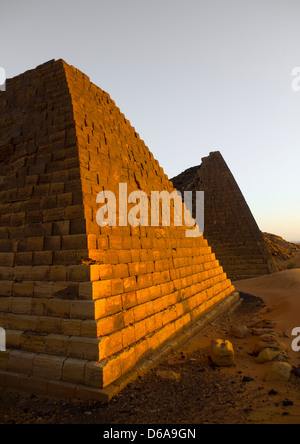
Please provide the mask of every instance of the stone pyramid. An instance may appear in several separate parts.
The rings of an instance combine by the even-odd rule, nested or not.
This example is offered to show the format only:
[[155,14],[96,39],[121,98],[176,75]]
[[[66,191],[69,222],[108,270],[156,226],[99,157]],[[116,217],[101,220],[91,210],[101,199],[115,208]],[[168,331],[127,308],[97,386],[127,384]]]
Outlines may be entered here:
[[103,190],[118,192],[118,183],[128,183],[128,190],[174,190],[161,167],[130,124],[107,94],[90,82],[88,77],[62,60],[47,63],[7,81],[6,93],[0,93],[0,325],[6,330],[7,350],[0,353],[0,384],[19,389],[73,398],[108,400],[130,380],[150,367],[173,344],[185,339],[207,319],[212,319],[237,301],[238,296],[204,237],[186,239],[184,227],[109,226],[101,228],[96,221],[97,210],[96,195]]
[[265,242],[262,234],[252,214],[240,189],[220,152],[212,152],[209,156],[202,159],[202,164],[187,170],[171,180],[175,187],[180,191],[189,190],[205,191],[205,223],[204,234],[228,276],[231,280],[245,279],[267,274],[277,271],[276,266]]

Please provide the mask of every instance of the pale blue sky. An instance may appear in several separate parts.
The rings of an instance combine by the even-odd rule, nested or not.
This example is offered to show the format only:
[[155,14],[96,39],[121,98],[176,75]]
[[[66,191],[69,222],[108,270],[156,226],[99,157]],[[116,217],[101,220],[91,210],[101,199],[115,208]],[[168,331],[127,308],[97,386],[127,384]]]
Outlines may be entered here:
[[0,26],[1,49],[0,65],[6,69],[8,77],[12,77],[53,58],[61,58],[85,72],[93,82],[109,93],[140,135],[170,178],[189,167],[202,163],[201,159],[211,151],[220,150],[236,178],[262,230],[273,232],[292,240],[300,240],[300,124],[300,93],[291,91],[292,69],[300,65],[300,0],[87,0],[83,2],[76,0],[11,0],[1,3]]

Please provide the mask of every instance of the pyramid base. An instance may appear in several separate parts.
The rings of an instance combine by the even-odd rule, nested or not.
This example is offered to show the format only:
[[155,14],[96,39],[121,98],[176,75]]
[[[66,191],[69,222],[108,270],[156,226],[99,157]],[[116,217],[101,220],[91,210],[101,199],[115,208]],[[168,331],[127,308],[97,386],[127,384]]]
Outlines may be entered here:
[[[136,365],[133,369],[105,388],[96,388],[85,385],[80,385],[73,383],[67,383],[59,380],[49,379],[8,370],[0,370],[0,386],[14,389],[26,392],[68,399],[94,400],[100,402],[107,403],[130,383],[134,381],[139,376],[143,375],[152,368],[156,366],[167,354],[181,346],[197,334],[210,323],[216,320],[229,311],[235,310],[240,305],[241,301],[238,293],[234,292],[211,309],[201,315],[198,320],[191,325],[190,328],[180,332],[166,344],[151,354],[151,359],[145,359]],[[2,353],[2,363],[9,360],[9,357],[13,350],[8,350]]]

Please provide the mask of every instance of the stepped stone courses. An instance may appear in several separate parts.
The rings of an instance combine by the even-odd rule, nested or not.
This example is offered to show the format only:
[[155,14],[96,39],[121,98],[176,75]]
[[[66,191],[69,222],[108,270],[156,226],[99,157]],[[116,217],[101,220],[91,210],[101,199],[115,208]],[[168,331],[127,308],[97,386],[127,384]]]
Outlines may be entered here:
[[231,296],[234,289],[204,237],[185,238],[185,227],[99,227],[96,221],[96,195],[104,189],[117,192],[119,182],[128,182],[128,192],[141,189],[148,193],[152,190],[173,190],[173,186],[151,153],[108,95],[89,81],[88,77],[60,60],[49,62],[8,81],[6,91],[0,95],[0,326],[7,330],[7,351],[0,354],[0,384],[20,389],[76,398],[110,399],[112,393],[124,385],[124,376],[139,364],[141,369],[149,367],[152,357],[180,333],[192,327],[200,318],[237,300]]
[[265,242],[262,234],[251,212],[241,191],[220,152],[212,152],[209,156],[202,159],[202,164],[187,170],[171,180],[175,188],[182,192],[189,190],[205,192],[205,219],[204,236],[220,261],[228,277],[233,280],[246,279],[275,272],[277,268]]

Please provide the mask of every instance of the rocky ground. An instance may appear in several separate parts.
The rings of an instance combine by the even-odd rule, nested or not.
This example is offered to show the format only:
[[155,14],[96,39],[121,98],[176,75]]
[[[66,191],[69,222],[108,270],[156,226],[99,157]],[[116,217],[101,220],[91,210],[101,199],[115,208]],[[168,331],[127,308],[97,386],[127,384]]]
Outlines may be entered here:
[[281,237],[273,234],[267,233],[263,233],[264,239],[267,245],[269,250],[275,261],[280,271],[281,270],[286,269],[294,263],[293,258],[298,255],[299,255],[300,251],[299,245],[289,242],[285,240]]
[[[208,327],[179,350],[170,354],[162,364],[130,385],[107,405],[96,402],[72,402],[46,398],[5,389],[0,390],[0,423],[69,424],[164,424],[281,423],[300,423],[300,380],[293,373],[289,382],[265,381],[265,376],[270,370],[272,364],[268,362],[263,364],[258,363],[253,351],[261,337],[251,334],[243,339],[235,338],[232,332],[233,327],[245,325],[252,327],[259,321],[255,334],[273,333],[278,341],[283,340],[288,341],[286,332],[276,331],[276,325],[264,321],[264,313],[269,312],[260,299],[243,294],[243,303],[237,311],[224,317]],[[229,339],[235,347],[235,367],[221,368],[215,367],[209,359],[211,339]],[[258,327],[263,327],[263,331],[257,332]]]
[[300,268],[300,249],[299,247],[299,252],[295,254],[293,258],[284,260],[278,260],[276,261],[278,268],[279,271],[290,269],[295,269]]

